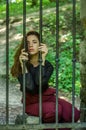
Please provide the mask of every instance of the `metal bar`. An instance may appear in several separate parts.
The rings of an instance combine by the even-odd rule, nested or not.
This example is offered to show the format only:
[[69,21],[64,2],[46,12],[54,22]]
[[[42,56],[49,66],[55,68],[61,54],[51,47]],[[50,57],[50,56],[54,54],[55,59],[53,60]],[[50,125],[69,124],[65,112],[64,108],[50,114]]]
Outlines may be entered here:
[[8,126],[9,122],[9,0],[6,0],[6,123]]
[[59,63],[59,0],[56,0],[56,123],[58,123],[58,88],[59,82],[58,77]]
[[79,108],[82,110],[86,110],[86,108]]
[[72,23],[73,27],[72,30],[73,44],[73,53],[72,64],[73,68],[72,77],[72,123],[74,123],[74,113],[75,99],[75,75],[76,61],[76,9],[75,8],[76,4],[76,0],[71,1],[74,3],[72,3],[73,5],[73,18]]
[[[41,125],[42,121],[42,55],[40,51],[39,54],[39,68],[40,72],[39,77],[39,122]],[[40,25],[39,24],[40,30],[39,28],[40,38],[40,45],[42,42],[42,0],[40,0],[40,12],[39,16],[40,14],[40,19],[39,23]]]
[[43,13],[42,8],[42,0],[40,0],[40,14],[39,14],[40,16],[40,20],[39,25],[40,23],[39,27],[40,27],[39,31],[40,35],[40,44],[42,41],[42,17]]
[[59,128],[76,128],[74,129],[79,128],[86,128],[86,122],[81,122],[83,123],[61,123],[57,124],[53,123],[47,124],[42,124],[38,125],[40,124],[36,125],[33,124],[29,125],[31,124],[27,125],[28,124],[24,125],[7,125],[9,126],[4,125],[0,125],[0,129],[3,130],[23,130],[36,129],[46,129],[44,128],[48,129]]
[[[24,47],[26,50],[26,0],[23,0],[23,39]],[[25,61],[23,61],[23,124],[25,124],[25,107],[26,103],[25,100],[26,96],[25,91]]]

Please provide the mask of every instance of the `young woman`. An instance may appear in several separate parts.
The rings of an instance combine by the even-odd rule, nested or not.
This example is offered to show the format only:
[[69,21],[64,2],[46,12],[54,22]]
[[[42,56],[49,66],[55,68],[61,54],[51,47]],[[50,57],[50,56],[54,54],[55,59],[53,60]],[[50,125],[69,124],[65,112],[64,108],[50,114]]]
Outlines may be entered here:
[[[55,118],[56,112],[55,107],[56,109],[56,97],[55,95],[56,91],[54,88],[50,88],[48,84],[48,82],[53,71],[53,67],[50,62],[46,60],[46,56],[48,52],[48,49],[46,45],[42,43],[40,45],[39,42],[40,36],[38,32],[34,31],[29,31],[26,36],[27,42],[27,52],[24,48],[23,50],[23,41],[20,45],[15,55],[14,60],[14,64],[12,67],[11,72],[13,76],[18,78],[20,85],[20,90],[23,91],[23,60],[27,61],[26,62],[25,70],[26,84],[25,83],[26,91],[26,113],[30,115],[37,116],[39,116],[39,63],[38,61],[39,57],[39,52],[41,52],[42,56],[42,119],[43,123],[51,123],[55,122]],[[59,98],[58,101],[58,116],[59,122],[71,122],[72,120],[72,105],[68,102],[64,100]],[[75,122],[78,121],[78,120],[80,116],[80,111],[76,108],[74,109],[75,113],[75,117],[74,118]],[[62,130],[71,130],[69,129],[59,129]]]

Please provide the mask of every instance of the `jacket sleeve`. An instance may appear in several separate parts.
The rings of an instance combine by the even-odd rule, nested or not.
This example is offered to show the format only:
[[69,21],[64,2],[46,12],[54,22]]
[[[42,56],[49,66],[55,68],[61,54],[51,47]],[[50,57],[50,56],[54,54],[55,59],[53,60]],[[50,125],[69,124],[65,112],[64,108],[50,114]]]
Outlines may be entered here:
[[[25,83],[26,91],[32,92],[34,88],[34,84],[31,73],[26,73],[25,76]],[[18,76],[18,80],[20,84],[21,85],[20,90],[23,91],[23,74],[22,74]]]

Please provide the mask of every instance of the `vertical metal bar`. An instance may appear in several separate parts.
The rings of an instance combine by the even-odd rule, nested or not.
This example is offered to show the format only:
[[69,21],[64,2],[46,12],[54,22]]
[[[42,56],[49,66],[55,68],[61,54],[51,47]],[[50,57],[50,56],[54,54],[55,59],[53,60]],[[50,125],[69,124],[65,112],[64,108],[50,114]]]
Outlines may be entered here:
[[72,123],[74,123],[74,113],[75,99],[75,75],[76,61],[76,9],[75,8],[76,4],[76,0],[71,1],[73,2],[73,18],[72,22],[73,28],[72,32],[73,40],[73,53],[72,64],[73,68],[72,77]]
[[58,123],[58,88],[59,82],[58,77],[59,63],[59,0],[56,0],[56,123]]
[[40,44],[42,41],[42,14],[43,16],[42,7],[42,0],[40,0],[40,24],[39,22],[40,26],[39,24],[40,30],[39,28],[40,33],[39,31],[40,35]]
[[9,0],[6,0],[6,123],[8,126],[9,122]]
[[[39,122],[41,125],[42,121],[42,75],[41,77],[42,71],[42,55],[40,51],[39,54],[39,64],[40,68],[38,69],[40,69],[39,80],[39,116],[40,114],[39,118]],[[40,35],[40,43],[42,43],[42,0],[40,0],[40,15],[39,13],[40,17],[40,20],[39,25],[40,23],[39,27],[40,27],[39,31]]]
[[[24,48],[26,48],[26,0],[23,0],[23,38]],[[23,61],[23,124],[25,124],[25,108],[26,104],[25,99],[26,99],[25,88],[25,61]]]

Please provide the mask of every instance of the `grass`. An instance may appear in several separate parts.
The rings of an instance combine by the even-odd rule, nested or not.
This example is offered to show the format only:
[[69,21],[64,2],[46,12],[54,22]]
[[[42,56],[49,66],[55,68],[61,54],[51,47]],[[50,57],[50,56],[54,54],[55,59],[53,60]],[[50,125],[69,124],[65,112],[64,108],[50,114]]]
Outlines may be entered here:
[[[9,14],[11,17],[15,17],[22,16],[23,12],[23,3],[21,2],[17,3],[10,3],[9,6]],[[39,2],[36,6],[32,7],[31,6],[31,2],[27,2],[26,5],[26,13],[29,14],[34,12],[39,11]],[[6,3],[1,3],[0,6],[0,19],[2,19],[6,17]],[[43,9],[51,8],[55,7],[55,3],[53,3],[55,2],[51,3],[47,0],[44,2],[43,3]]]

